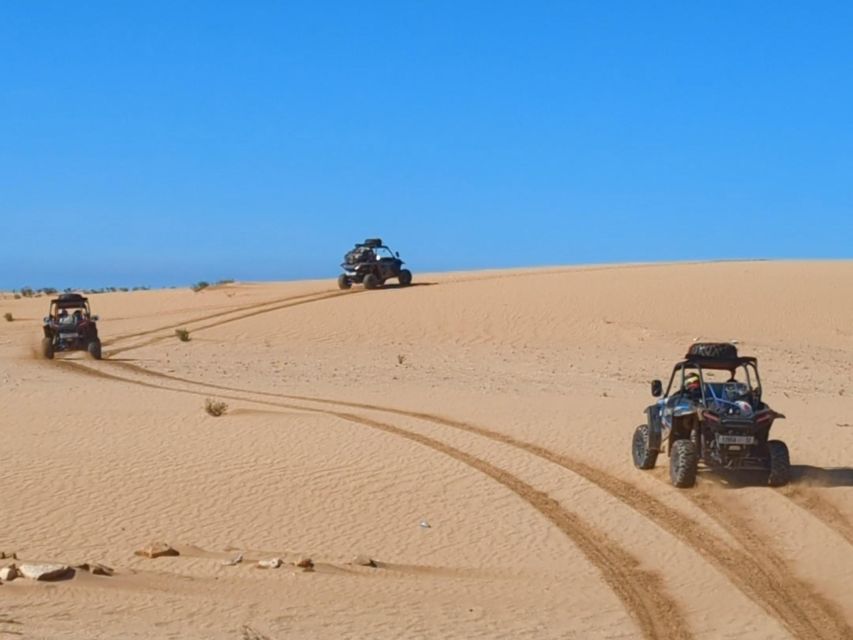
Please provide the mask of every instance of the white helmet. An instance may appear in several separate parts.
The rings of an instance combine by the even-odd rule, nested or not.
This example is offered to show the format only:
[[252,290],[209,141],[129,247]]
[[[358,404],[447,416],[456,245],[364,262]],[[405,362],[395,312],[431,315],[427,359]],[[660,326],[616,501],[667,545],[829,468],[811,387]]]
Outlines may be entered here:
[[743,400],[739,400],[734,403],[738,410],[741,416],[747,417],[752,415],[753,411],[751,405],[747,402]]

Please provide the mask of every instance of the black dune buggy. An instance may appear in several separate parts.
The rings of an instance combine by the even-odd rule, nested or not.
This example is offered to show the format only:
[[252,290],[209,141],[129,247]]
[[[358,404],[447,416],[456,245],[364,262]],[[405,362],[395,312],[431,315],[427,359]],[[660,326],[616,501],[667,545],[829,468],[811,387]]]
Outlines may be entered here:
[[80,350],[86,350],[94,359],[101,359],[101,344],[98,334],[97,326],[98,316],[92,316],[87,298],[79,294],[70,293],[60,295],[51,301],[49,315],[45,317],[43,326],[44,336],[41,344],[43,357],[51,360],[56,352]]
[[365,289],[374,289],[385,284],[388,279],[396,278],[401,286],[409,286],[412,281],[412,273],[407,269],[402,268],[403,262],[399,256],[399,252],[393,253],[378,237],[356,244],[354,248],[345,254],[342,266],[344,272],[338,278],[338,285],[340,289],[349,289],[353,283],[363,284]]
[[769,472],[768,483],[771,487],[788,484],[790,473],[789,453],[785,442],[767,439],[775,419],[785,417],[762,402],[762,389],[755,357],[739,357],[736,345],[727,343],[694,343],[683,360],[675,365],[665,394],[660,380],[652,380],[652,395],[661,399],[646,409],[647,421],[635,429],[632,445],[633,463],[640,469],[654,468],[659,452],[666,451],[669,456],[670,478],[673,485],[683,488],[694,486],[699,462],[716,469],[761,470]]

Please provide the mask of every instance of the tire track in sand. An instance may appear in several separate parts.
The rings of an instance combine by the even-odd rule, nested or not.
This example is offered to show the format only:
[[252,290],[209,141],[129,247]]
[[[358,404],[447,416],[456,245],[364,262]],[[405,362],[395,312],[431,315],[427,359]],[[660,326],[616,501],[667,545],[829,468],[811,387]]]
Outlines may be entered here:
[[319,291],[310,293],[269,300],[265,302],[258,302],[247,305],[236,305],[228,309],[219,311],[190,319],[177,323],[162,326],[142,331],[114,336],[108,340],[101,341],[103,345],[106,346],[125,340],[148,335],[161,331],[181,328],[187,325],[228,315],[258,308],[270,305],[284,303],[301,299],[329,293],[328,291]]
[[[645,638],[659,640],[667,639],[678,640],[693,638],[679,605],[667,593],[662,580],[658,574],[642,569],[638,560],[628,552],[585,522],[578,515],[567,510],[555,499],[516,476],[486,460],[425,435],[390,424],[352,413],[291,404],[278,401],[251,399],[243,396],[218,394],[225,399],[259,404],[326,415],[407,439],[461,462],[489,477],[514,493],[543,516],[569,538],[599,572],[603,580],[618,598],[637,625]],[[60,367],[88,376],[160,390],[204,397],[209,393],[122,377],[73,361],[56,361]]]
[[[258,315],[347,295],[356,295],[360,292],[344,291],[335,291],[309,297],[301,296],[295,297],[286,302],[269,307],[270,303],[261,303],[247,307],[238,311],[223,312],[210,316],[215,318],[225,315],[240,314],[190,329],[195,332],[210,329]],[[173,338],[172,333],[161,336],[157,336],[143,342],[113,349],[104,352],[104,356],[108,357],[134,350]],[[195,319],[195,320],[156,329],[142,334],[143,335],[154,333],[164,330],[187,326],[205,319]],[[113,340],[110,344],[115,344],[118,340],[128,338],[124,336]]]
[[[207,320],[243,312],[249,313],[192,329],[196,331],[212,328],[249,317],[286,308],[324,300],[341,295],[349,295],[360,291],[321,291],[282,298],[248,305],[197,317],[183,322],[134,333],[121,335],[103,343],[107,345],[133,338],[152,334],[165,330],[171,330]],[[788,486],[777,491],[835,531],[853,546],[853,524],[832,504],[813,492],[804,491],[801,487]],[[618,265],[585,269],[562,269],[526,272],[511,274],[498,274],[459,279],[451,282],[461,283],[486,279],[558,274],[629,268],[653,268],[658,265]],[[325,399],[295,396],[283,396],[279,394],[269,394],[276,397],[329,403],[381,411],[392,411],[386,407],[363,405],[356,403],[339,403]],[[159,337],[146,342],[104,352],[106,357],[148,346],[172,337],[172,335]],[[184,379],[179,381],[200,384],[197,382]],[[426,415],[414,416],[429,420]],[[251,392],[265,395],[263,392]],[[244,390],[230,389],[239,392]],[[227,391],[229,387],[221,387]],[[267,309],[271,305],[277,305]]]
[[802,509],[812,514],[832,529],[853,546],[853,525],[837,507],[812,490],[805,490],[801,487],[794,485],[790,485],[777,489],[777,492],[789,499]]
[[[140,374],[215,390],[382,412],[421,420],[461,430],[517,448],[562,467],[594,484],[635,510],[696,551],[703,559],[722,573],[743,593],[773,617],[782,622],[795,637],[803,639],[839,640],[853,637],[853,631],[835,605],[788,571],[784,560],[766,549],[766,543],[762,544],[760,556],[732,546],[676,509],[667,505],[636,486],[571,457],[497,431],[469,423],[424,412],[410,411],[357,402],[350,402],[309,396],[256,391],[197,381],[156,371],[130,363],[114,362],[109,364]],[[755,535],[743,527],[731,528],[713,504],[694,501],[695,504],[727,530],[747,550],[755,550]]]

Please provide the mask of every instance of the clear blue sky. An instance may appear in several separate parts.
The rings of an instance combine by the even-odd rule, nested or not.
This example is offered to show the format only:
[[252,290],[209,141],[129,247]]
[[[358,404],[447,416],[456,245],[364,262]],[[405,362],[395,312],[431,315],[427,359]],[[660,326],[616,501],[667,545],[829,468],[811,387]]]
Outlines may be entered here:
[[414,271],[553,264],[747,257],[853,257],[853,2],[506,2],[440,1],[336,2],[89,2],[5,0],[0,12],[0,287],[182,284],[202,279],[283,279],[335,276],[343,252],[364,236],[379,235],[401,252]]

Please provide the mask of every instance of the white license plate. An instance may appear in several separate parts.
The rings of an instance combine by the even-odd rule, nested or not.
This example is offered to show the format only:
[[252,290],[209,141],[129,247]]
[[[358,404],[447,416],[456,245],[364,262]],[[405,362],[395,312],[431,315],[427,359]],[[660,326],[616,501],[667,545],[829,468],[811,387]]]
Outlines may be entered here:
[[79,334],[75,333],[60,333],[60,338],[63,339],[70,339],[77,338]]
[[719,444],[736,445],[750,445],[755,443],[755,438],[751,436],[721,435],[717,435],[717,441]]

